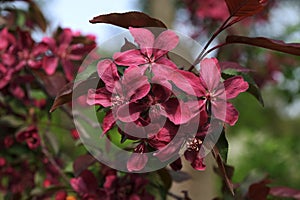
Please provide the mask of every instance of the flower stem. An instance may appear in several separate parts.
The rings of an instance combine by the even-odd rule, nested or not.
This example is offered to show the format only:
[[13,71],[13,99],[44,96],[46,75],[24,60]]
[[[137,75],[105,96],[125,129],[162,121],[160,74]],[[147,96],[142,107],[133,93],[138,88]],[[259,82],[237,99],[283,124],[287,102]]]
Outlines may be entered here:
[[188,70],[188,71],[192,71],[195,65],[200,62],[203,58],[204,56],[202,55],[208,55],[205,53],[207,49],[214,39],[223,31],[230,26],[228,26],[228,22],[231,20],[232,16],[229,16],[224,22],[214,33],[205,45],[201,52],[196,59],[193,64]]

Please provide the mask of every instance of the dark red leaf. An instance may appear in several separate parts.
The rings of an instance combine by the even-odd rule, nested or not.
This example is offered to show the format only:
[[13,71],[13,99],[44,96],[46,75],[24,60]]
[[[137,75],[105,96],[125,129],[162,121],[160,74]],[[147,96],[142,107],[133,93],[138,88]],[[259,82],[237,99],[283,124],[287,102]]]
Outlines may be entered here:
[[29,6],[29,15],[30,19],[36,23],[43,32],[45,32],[47,28],[47,22],[42,12],[38,6],[33,2],[35,1],[28,1],[30,5]]
[[231,16],[238,17],[246,17],[251,16],[257,13],[263,9],[267,3],[268,0],[225,0],[229,11],[231,15]]
[[32,70],[33,74],[38,77],[43,84],[45,88],[45,89],[51,97],[55,97],[63,86],[66,84],[66,81],[64,77],[61,73],[58,73],[58,72],[52,75],[47,75],[44,73],[40,71],[36,70]]
[[217,163],[218,167],[218,173],[220,174],[224,181],[228,189],[231,193],[233,196],[234,194],[234,189],[233,184],[231,180],[232,174],[233,176],[233,169],[231,173],[229,173],[229,170],[226,169],[227,167],[225,163],[223,161],[219,151],[216,145],[212,150],[213,155]]
[[125,51],[133,49],[137,49],[137,47],[132,43],[125,38],[125,42],[123,46],[121,48],[121,52],[125,52]]
[[[69,83],[64,86],[57,95],[52,106],[50,110],[50,112],[53,112],[55,109],[64,104],[72,101],[72,97],[76,98],[81,96],[82,95],[87,94],[88,89],[90,88],[94,88],[95,86],[95,82],[98,82],[98,78],[97,77],[93,77],[86,80],[82,80],[75,83]],[[74,95],[73,97],[73,92],[75,92]]]
[[113,13],[102,15],[95,17],[91,20],[90,19],[90,23],[106,23],[125,28],[134,27],[138,28],[141,27],[152,27],[167,28],[165,24],[159,20],[151,17],[145,14],[146,13],[139,12],[133,11],[135,12],[117,13]]
[[96,162],[96,159],[92,156],[89,154],[85,154],[87,155],[82,155],[77,158],[76,159],[73,164],[73,168],[75,177],[79,176],[80,174],[90,166]]
[[247,197],[252,200],[263,200],[267,199],[268,193],[269,195],[270,188],[266,185],[270,183],[271,182],[267,179],[265,179],[257,183],[252,184],[249,188],[248,192]]
[[273,196],[278,197],[289,198],[300,199],[300,190],[298,190],[286,187],[273,187],[272,189],[271,187],[269,194]]
[[223,71],[227,69],[233,69],[238,72],[242,72],[246,73],[251,71],[253,70],[244,67],[239,64],[239,63],[227,61],[222,61],[224,62],[219,62],[220,68],[221,66],[221,71]]
[[226,43],[230,44],[233,43],[237,43],[246,44],[259,47],[265,48],[282,52],[294,55],[296,55],[300,56],[300,43],[286,43],[282,41],[278,40],[271,39],[262,37],[258,37],[254,38],[242,36],[233,35],[229,35],[226,39]]

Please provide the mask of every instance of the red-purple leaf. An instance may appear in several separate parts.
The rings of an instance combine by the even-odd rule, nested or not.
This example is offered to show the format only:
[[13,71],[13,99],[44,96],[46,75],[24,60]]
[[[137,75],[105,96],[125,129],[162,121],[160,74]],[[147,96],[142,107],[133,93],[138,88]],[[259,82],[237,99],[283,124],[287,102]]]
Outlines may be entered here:
[[242,72],[246,73],[251,71],[253,70],[244,67],[239,64],[239,63],[227,61],[223,61],[225,62],[219,62],[219,64],[222,72],[223,71],[227,69],[233,69],[238,72]]
[[257,13],[263,9],[267,2],[267,0],[225,0],[229,11],[232,17],[246,17],[251,16]]
[[58,72],[52,75],[47,75],[44,73],[38,70],[32,70],[32,72],[34,75],[34,76],[38,77],[43,84],[47,92],[51,97],[55,97],[59,91],[66,83],[66,81],[62,73],[58,73]]
[[64,104],[72,101],[73,91],[74,91],[76,95],[74,95],[75,98],[79,97],[82,95],[87,94],[88,89],[96,87],[95,86],[95,82],[98,82],[98,78],[97,77],[93,77],[86,80],[79,81],[75,83],[69,83],[64,86],[57,95],[52,106],[50,110],[50,112],[53,112],[55,109]]
[[123,52],[134,49],[137,49],[137,47],[132,43],[125,38],[125,40],[124,44],[121,48],[121,52]]
[[258,37],[254,38],[242,36],[233,35],[229,35],[226,39],[226,43],[230,44],[233,43],[237,43],[246,44],[259,47],[265,48],[282,52],[294,55],[296,55],[300,56],[300,43],[286,43],[282,41],[278,40],[271,39],[262,37]]
[[29,3],[29,16],[32,21],[38,25],[40,29],[44,32],[46,31],[47,27],[47,22],[42,12],[38,6],[33,2],[35,1],[28,1]]
[[300,199],[300,190],[298,190],[286,187],[273,187],[272,189],[271,187],[269,194],[273,196],[278,197],[289,198]]
[[263,200],[267,199],[268,193],[269,195],[270,188],[266,185],[270,183],[271,182],[267,179],[265,179],[257,183],[252,184],[249,188],[247,196],[249,199],[258,200]]
[[151,17],[145,14],[146,13],[139,12],[133,11],[135,12],[117,13],[113,13],[102,15],[95,17],[91,20],[90,19],[90,23],[106,23],[125,28],[134,27],[138,28],[141,27],[152,27],[167,28],[165,24],[159,20]]
[[82,172],[88,168],[88,167],[96,162],[96,159],[92,156],[88,154],[84,155],[82,155],[77,158],[76,159],[73,164],[73,168],[75,177],[79,176]]

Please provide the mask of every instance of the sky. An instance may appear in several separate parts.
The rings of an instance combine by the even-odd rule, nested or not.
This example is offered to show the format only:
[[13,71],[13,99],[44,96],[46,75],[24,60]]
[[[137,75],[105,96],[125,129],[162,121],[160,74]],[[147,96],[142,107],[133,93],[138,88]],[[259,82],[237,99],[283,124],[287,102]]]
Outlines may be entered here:
[[101,14],[107,14],[113,12],[123,12],[136,10],[139,11],[138,0],[115,0],[111,1],[103,0],[89,0],[85,1],[63,0],[54,0],[50,1],[45,1],[45,6],[46,16],[51,20],[53,28],[59,25],[65,28],[69,27],[75,31],[79,31],[85,34],[95,34],[97,37],[97,41],[100,42],[106,38],[119,32],[123,30],[121,29],[110,25],[100,24],[93,24],[89,23],[90,19]]

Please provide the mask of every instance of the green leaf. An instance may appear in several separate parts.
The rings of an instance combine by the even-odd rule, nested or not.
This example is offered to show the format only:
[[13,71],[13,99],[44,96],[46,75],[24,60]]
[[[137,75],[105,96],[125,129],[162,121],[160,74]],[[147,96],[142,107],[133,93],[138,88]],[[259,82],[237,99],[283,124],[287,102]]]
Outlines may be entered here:
[[264,101],[263,99],[259,88],[255,82],[252,77],[246,74],[241,74],[242,77],[243,75],[244,80],[248,82],[249,86],[248,90],[246,91],[255,97],[264,108]]
[[157,172],[160,178],[163,183],[166,190],[169,190],[171,188],[172,184],[172,177],[166,168],[163,168],[157,171]]
[[224,162],[227,163],[228,151],[228,143],[225,133],[225,129],[223,128],[222,132],[219,138],[217,143],[216,144],[217,147],[219,151],[221,157]]

